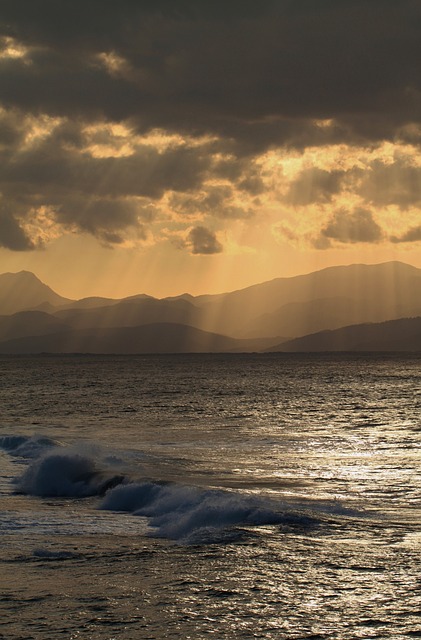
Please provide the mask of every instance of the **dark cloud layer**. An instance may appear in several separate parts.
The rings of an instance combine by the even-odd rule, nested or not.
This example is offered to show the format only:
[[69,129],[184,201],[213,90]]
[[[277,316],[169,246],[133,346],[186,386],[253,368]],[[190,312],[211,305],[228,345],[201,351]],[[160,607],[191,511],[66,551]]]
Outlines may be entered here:
[[400,243],[421,242],[421,225],[418,226],[412,227],[410,229],[400,236],[392,236],[390,241],[396,244]]
[[208,255],[222,252],[223,248],[221,243],[219,242],[214,233],[205,227],[201,226],[197,226],[190,230],[187,240],[187,243],[193,254],[201,254]]
[[[266,188],[253,159],[264,151],[282,146],[301,150],[308,146],[337,143],[373,145],[384,140],[420,143],[421,105],[421,3],[417,0],[234,0],[71,0],[1,0],[0,9],[0,194],[9,207],[0,214],[0,245],[15,250],[33,249],[37,241],[29,239],[25,222],[42,206],[63,227],[90,233],[107,243],[120,244],[132,228],[140,238],[155,215],[155,204],[168,192],[184,218],[198,214],[225,219],[252,218],[251,211],[233,198],[233,189],[244,191],[247,203]],[[396,204],[402,208],[420,204],[419,168],[404,166],[395,168],[378,163],[367,177],[359,178],[359,196],[375,206]],[[159,147],[137,141],[131,154],[98,157],[87,150],[86,124],[124,123],[135,137],[157,129],[190,137],[190,143]],[[284,202],[299,206],[330,203],[347,182],[345,171],[303,170],[289,189]],[[320,236],[323,242],[378,242],[382,232],[365,209],[335,214]],[[192,229],[189,240],[193,253],[217,253],[223,248],[206,226]],[[27,145],[27,118],[61,118],[54,130],[31,145]],[[95,143],[107,145],[107,135],[99,129]]]
[[403,209],[412,206],[417,206],[421,205],[421,167],[412,165],[408,163],[408,159],[396,159],[393,164],[385,164],[379,161],[372,163],[370,170],[362,183],[360,190],[360,194],[367,200],[378,206],[385,206],[393,204],[397,205]]
[[304,206],[316,202],[327,202],[331,200],[333,195],[337,194],[341,188],[341,180],[346,173],[343,171],[328,171],[316,168],[303,170],[296,179],[291,184],[286,199],[286,201],[296,205],[300,205]]
[[[15,59],[2,62],[0,72],[0,99],[7,105],[55,114],[96,118],[101,116],[117,120],[130,119],[142,130],[155,127],[199,133],[210,132],[235,140],[247,150],[285,142],[304,144],[322,137],[336,139],[393,137],[401,125],[421,119],[421,6],[418,1],[358,0],[283,0],[254,3],[187,1],[75,1],[58,3],[51,0],[3,0],[0,11],[0,32],[31,47],[31,65]],[[311,121],[315,119],[332,118],[338,123],[330,130],[320,131]],[[102,53],[113,55],[119,62],[107,69],[98,56]]]
[[34,249],[34,245],[21,228],[18,221],[15,218],[10,212],[2,211],[0,209],[0,246],[15,251],[21,251]]
[[[343,209],[336,211],[325,227],[321,231],[320,239],[315,243],[321,248],[327,248],[328,244],[326,242],[332,240],[342,243],[352,244],[357,243],[375,243],[380,241],[383,237],[383,233],[380,227],[374,219],[371,212],[362,208],[359,208],[349,211]],[[325,239],[325,244],[322,243]]]
[[[143,223],[151,222],[155,216],[154,203],[160,199],[166,191],[183,192],[198,188],[211,169],[212,157],[204,147],[191,148],[181,145],[162,152],[151,145],[140,144],[135,147],[131,155],[119,157],[95,157],[85,151],[87,142],[80,125],[66,121],[50,134],[26,148],[21,146],[25,127],[19,123],[19,118],[8,114],[0,121],[3,125],[3,132],[0,126],[0,162],[1,166],[0,189],[4,201],[8,202],[8,209],[3,212],[0,221],[2,237],[0,243],[7,248],[18,250],[34,247],[19,225],[35,210],[41,207],[49,209],[51,218],[65,228],[89,233],[109,244],[120,244],[129,229],[139,238],[144,236]],[[105,136],[104,143],[109,141]]]

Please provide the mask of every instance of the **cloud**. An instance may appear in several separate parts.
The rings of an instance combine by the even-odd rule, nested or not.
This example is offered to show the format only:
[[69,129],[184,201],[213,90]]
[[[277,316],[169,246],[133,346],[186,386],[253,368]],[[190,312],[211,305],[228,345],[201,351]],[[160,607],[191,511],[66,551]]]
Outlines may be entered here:
[[235,189],[235,184],[226,184],[214,185],[204,184],[201,189],[193,192],[185,193],[172,193],[169,203],[170,208],[176,213],[179,218],[192,217],[199,219],[206,217],[211,217],[226,220],[244,220],[249,219],[254,215],[247,199],[248,193],[242,194],[242,202],[238,202],[238,194]]
[[31,240],[27,236],[16,219],[9,213],[0,210],[0,246],[13,251],[22,251],[34,249],[35,247]]
[[[262,208],[273,211],[276,190],[286,208],[319,206],[325,216],[330,206],[335,212],[316,240],[322,247],[331,243],[379,242],[383,233],[369,212],[374,207],[397,205],[401,208],[421,205],[420,168],[395,157],[393,168],[382,161],[350,171],[311,161],[276,182],[274,166],[269,170],[262,159],[276,150],[304,156],[305,150],[339,147],[375,149],[386,140],[411,142],[418,151],[421,143],[421,41],[418,27],[421,16],[421,4],[416,0],[345,0],[312,2],[283,0],[212,2],[157,0],[153,2],[86,0],[58,3],[51,0],[2,0],[0,14],[0,192],[10,209],[4,233],[9,248],[31,249],[44,234],[33,232],[34,220],[42,220],[41,211],[60,228],[91,234],[107,244],[122,244],[128,236],[145,237],[151,225],[174,226],[185,236],[192,224],[203,231],[190,237],[188,248],[199,254],[223,249],[208,227],[251,221]],[[340,210],[342,193],[352,190],[367,204],[366,209]]]
[[285,200],[291,204],[303,206],[318,202],[329,202],[335,194],[339,192],[341,188],[341,180],[346,173],[342,171],[328,171],[314,167],[312,168],[303,170],[296,179],[291,182]]
[[145,237],[143,222],[150,222],[154,215],[152,206],[141,206],[137,199],[119,198],[115,199],[99,198],[89,199],[76,195],[68,195],[67,199],[62,199],[56,206],[53,216],[55,221],[67,228],[89,233],[109,244],[119,244],[123,243],[128,230],[139,238]]
[[211,157],[203,153],[203,149],[181,145],[162,152],[150,145],[138,145],[131,155],[120,157],[94,157],[83,148],[72,148],[67,141],[61,138],[61,126],[54,133],[27,149],[2,154],[3,164],[2,180],[9,192],[13,191],[13,186],[25,183],[33,192],[41,190],[52,191],[58,187],[90,194],[93,189],[104,197],[133,196],[141,196],[156,199],[161,197],[165,190],[186,191],[200,185],[206,171],[210,167]]
[[398,205],[401,209],[405,209],[411,206],[417,206],[421,205],[421,166],[413,166],[414,158],[409,156],[400,157],[396,158],[393,163],[386,164],[378,159],[373,162],[365,174],[358,193],[369,202],[377,206]]
[[[211,154],[207,153],[207,143],[192,146],[184,141],[161,148],[159,144],[143,143],[134,137],[130,138],[130,148],[121,153],[122,137],[108,132],[106,126],[98,125],[94,134],[87,134],[85,124],[62,119],[57,121],[43,117],[35,118],[4,110],[0,115],[0,160],[1,166],[0,191],[10,210],[23,222],[37,219],[34,211],[49,210],[49,217],[66,229],[89,233],[110,244],[121,244],[130,232],[139,237],[145,236],[144,225],[152,222],[157,214],[157,206],[166,192],[182,193],[197,190],[208,175],[213,162]],[[19,224],[9,217],[8,247],[22,249],[33,248],[33,244],[22,235],[18,241]],[[211,190],[208,195],[207,209],[218,203],[218,193]],[[16,240],[9,239],[14,224]]]
[[212,214],[216,216],[221,216],[221,212],[226,208],[226,204],[233,195],[233,189],[229,184],[214,186],[206,186],[200,191],[195,193],[179,194],[177,193],[173,194],[170,200],[170,205],[179,215],[196,216],[206,214]]
[[[2,59],[0,71],[0,98],[6,105],[50,114],[88,119],[129,120],[141,131],[157,128],[194,134],[212,133],[237,143],[246,153],[278,144],[319,144],[321,140],[392,139],[403,125],[421,120],[421,46],[418,27],[421,8],[417,0],[403,0],[398,3],[387,0],[329,2],[324,0],[317,3],[262,0],[259,4],[246,2],[214,3],[183,1],[176,4],[161,0],[152,3],[123,0],[119,3],[75,0],[64,5],[44,0],[2,0],[0,32],[26,49],[25,57]],[[320,127],[318,121],[331,119],[331,127]]]
[[345,244],[364,243],[378,243],[383,237],[383,233],[381,228],[373,218],[372,213],[366,209],[358,208],[351,211],[343,209],[336,211],[325,227],[321,231],[319,236],[315,242],[316,248],[329,248],[331,240]]
[[393,243],[404,243],[417,242],[421,241],[421,225],[408,229],[405,233],[400,236],[391,236],[390,240]]
[[187,243],[190,247],[192,254],[203,254],[207,255],[221,253],[223,250],[223,246],[218,240],[215,233],[202,226],[198,226],[191,229],[187,238]]

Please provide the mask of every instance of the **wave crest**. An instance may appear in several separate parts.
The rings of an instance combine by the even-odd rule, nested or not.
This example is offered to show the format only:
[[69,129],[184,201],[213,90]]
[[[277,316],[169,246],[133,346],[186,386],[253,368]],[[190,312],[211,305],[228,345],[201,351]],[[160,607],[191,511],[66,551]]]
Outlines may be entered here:
[[99,508],[103,510],[127,512],[147,519],[152,535],[190,543],[212,539],[224,532],[234,531],[236,527],[246,526],[279,525],[286,530],[293,528],[310,529],[321,522],[301,511],[291,511],[290,506],[266,497],[247,494],[232,490],[209,489],[169,482],[151,481],[135,482],[133,478],[118,472],[125,467],[124,460],[109,455],[104,456],[98,447],[83,445],[84,449],[63,447],[50,438],[17,436],[2,436],[0,440],[0,446],[14,456],[33,458],[22,475],[14,480],[16,492],[43,497],[85,498],[92,496],[104,496]]
[[98,468],[96,463],[93,459],[75,452],[53,451],[35,460],[15,482],[18,492],[43,497],[85,497],[97,495],[102,495],[109,489],[124,481],[124,476],[111,474]]
[[6,451],[11,455],[24,458],[37,458],[48,449],[59,446],[58,442],[50,438],[43,436],[30,436],[6,435],[4,436],[0,436],[0,448]]
[[103,501],[101,508],[107,510],[132,512],[134,515],[148,517],[150,526],[154,529],[154,535],[178,540],[185,539],[205,530],[212,531],[240,525],[256,526],[260,525],[289,524],[294,520],[302,526],[306,527],[315,525],[315,520],[307,516],[295,515],[283,511],[275,504],[269,500],[233,492],[213,489],[208,490],[172,484],[147,483],[122,485],[109,491]]

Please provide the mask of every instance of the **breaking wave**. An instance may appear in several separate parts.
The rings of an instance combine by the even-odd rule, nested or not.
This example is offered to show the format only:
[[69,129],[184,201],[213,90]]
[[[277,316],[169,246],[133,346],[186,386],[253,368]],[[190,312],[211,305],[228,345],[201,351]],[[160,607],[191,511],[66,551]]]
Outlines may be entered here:
[[104,494],[109,489],[124,481],[124,475],[111,473],[98,467],[96,461],[91,458],[72,451],[62,451],[54,448],[51,452],[45,454],[40,458],[31,463],[21,477],[15,480],[17,491],[26,494],[44,497],[85,497]]
[[95,496],[103,496],[99,509],[107,511],[124,512],[145,518],[150,528],[150,535],[185,541],[209,538],[215,533],[243,526],[280,525],[287,527],[310,528],[319,522],[305,513],[294,512],[285,505],[272,499],[247,494],[232,490],[208,489],[169,482],[149,481],[138,481],[114,468],[109,456],[87,455],[74,448],[63,447],[48,438],[27,438],[19,436],[6,436],[0,439],[0,446],[13,455],[35,456],[37,450],[40,455],[31,460],[24,472],[14,480],[16,492],[41,497],[85,498]]
[[7,435],[3,436],[0,436],[0,448],[6,451],[11,455],[24,458],[36,458],[43,454],[46,450],[60,446],[60,443],[50,438],[42,436],[28,436]]
[[317,522],[312,518],[283,510],[273,501],[232,491],[211,489],[203,489],[169,483],[144,482],[146,483],[122,485],[109,491],[103,501],[101,508],[106,510],[130,512],[135,515],[148,518],[150,526],[153,530],[153,535],[178,540],[187,539],[194,534],[237,526],[278,525],[282,524],[306,527],[313,526]]

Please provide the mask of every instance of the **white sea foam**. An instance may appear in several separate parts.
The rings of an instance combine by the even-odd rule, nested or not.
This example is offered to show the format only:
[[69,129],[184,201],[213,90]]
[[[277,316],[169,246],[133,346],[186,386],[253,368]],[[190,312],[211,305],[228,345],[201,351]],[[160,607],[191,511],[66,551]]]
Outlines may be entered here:
[[[83,447],[88,453],[82,453],[76,448],[54,447],[51,441],[40,443],[40,439],[34,439],[44,447],[38,457],[32,460],[22,475],[14,480],[17,492],[42,497],[61,497],[84,498],[91,496],[105,496],[100,506],[102,510],[128,513],[146,518],[152,535],[179,540],[184,540],[241,525],[297,525],[307,527],[315,524],[315,520],[307,515],[294,514],[284,505],[273,500],[229,490],[206,489],[174,483],[150,481],[134,482],[118,471],[119,458],[101,455],[100,448],[93,446]],[[3,440],[3,447],[13,453],[28,445],[30,439],[17,437]]]
[[129,511],[135,515],[147,517],[153,530],[153,535],[179,540],[185,539],[195,533],[205,530],[213,531],[239,525],[268,525],[290,523],[294,520],[304,526],[315,525],[315,520],[307,516],[293,515],[279,505],[272,501],[231,491],[207,490],[174,484],[147,483],[121,485],[108,492],[100,508],[115,511]]

